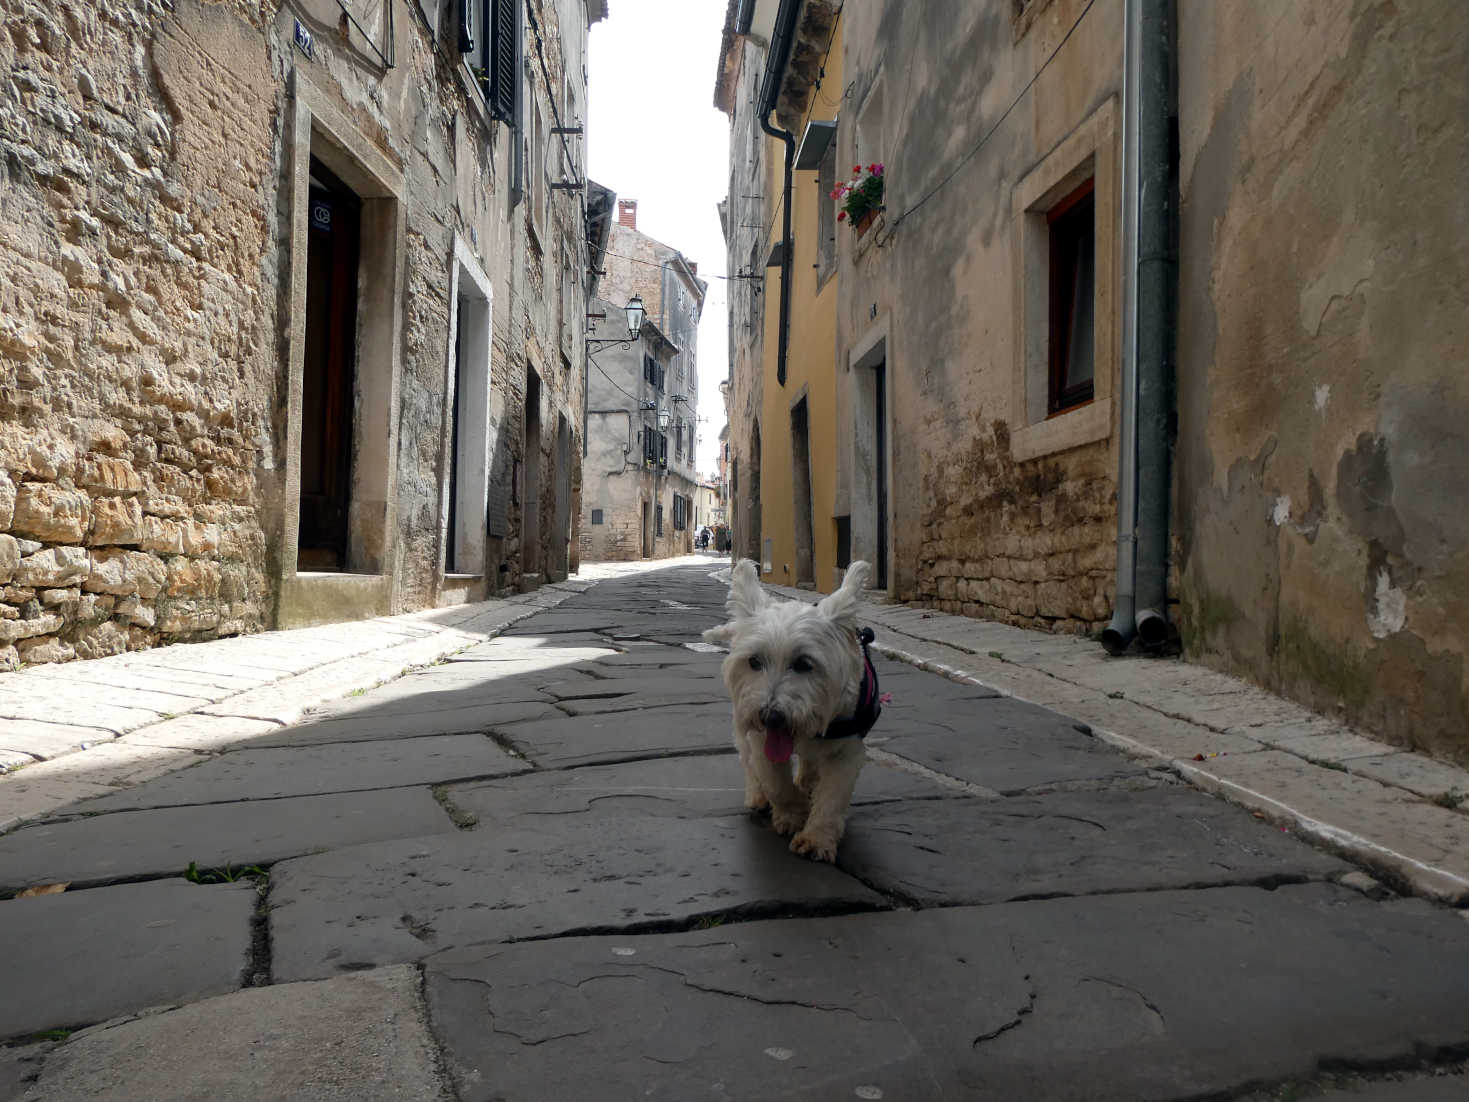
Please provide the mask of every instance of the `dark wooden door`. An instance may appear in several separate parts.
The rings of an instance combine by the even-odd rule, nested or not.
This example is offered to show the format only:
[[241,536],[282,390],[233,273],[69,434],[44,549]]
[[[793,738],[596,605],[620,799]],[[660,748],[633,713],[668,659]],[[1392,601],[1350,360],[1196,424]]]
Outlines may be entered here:
[[302,403],[301,471],[298,570],[342,570],[346,567],[353,431],[358,265],[360,246],[361,202],[340,180],[313,157],[308,219],[307,292]]
[[875,402],[874,464],[876,489],[876,560],[875,567],[877,588],[886,589],[888,585],[888,509],[889,503],[887,459],[886,392],[886,362],[876,365],[874,382]]

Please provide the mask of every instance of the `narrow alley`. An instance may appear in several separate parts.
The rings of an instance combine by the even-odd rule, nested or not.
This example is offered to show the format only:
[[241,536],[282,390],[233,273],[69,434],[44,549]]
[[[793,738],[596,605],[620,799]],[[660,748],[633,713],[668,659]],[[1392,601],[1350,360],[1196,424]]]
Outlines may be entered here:
[[1464,1097],[1466,1080],[1445,1064],[1469,1042],[1469,924],[1451,908],[1390,893],[1346,861],[1097,739],[1086,724],[986,688],[881,660],[884,708],[835,867],[794,857],[765,821],[747,814],[716,651],[699,637],[723,618],[727,559],[615,574],[443,660],[313,709],[300,722],[232,742],[187,767],[65,807],[0,837],[0,887],[8,897],[51,884],[65,890],[1,904],[0,1099],[773,1099],[1277,1099],[1272,1087],[1340,1070],[1339,1098],[1430,1101]]

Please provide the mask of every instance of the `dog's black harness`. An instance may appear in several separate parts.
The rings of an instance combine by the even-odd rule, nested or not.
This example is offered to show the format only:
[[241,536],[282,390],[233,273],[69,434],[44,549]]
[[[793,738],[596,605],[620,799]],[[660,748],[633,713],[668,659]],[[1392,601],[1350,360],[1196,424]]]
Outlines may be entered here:
[[878,678],[867,647],[876,639],[871,628],[863,627],[858,631],[858,638],[862,647],[864,665],[862,679],[859,690],[857,707],[853,715],[834,720],[818,738],[835,739],[855,736],[862,739],[877,722],[881,712],[880,694]]

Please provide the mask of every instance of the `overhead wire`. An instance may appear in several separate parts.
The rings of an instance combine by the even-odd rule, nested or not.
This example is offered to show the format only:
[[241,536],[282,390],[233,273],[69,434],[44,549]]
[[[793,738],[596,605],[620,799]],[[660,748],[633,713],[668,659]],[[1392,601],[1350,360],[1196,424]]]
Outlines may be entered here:
[[902,222],[919,209],[948,184],[959,172],[987,143],[1031,89],[1063,48],[1094,6],[1097,0],[1089,0],[1067,31],[1017,95],[975,145],[958,160],[951,170],[919,199],[894,219],[880,238],[874,239],[877,246],[882,247],[890,240]]

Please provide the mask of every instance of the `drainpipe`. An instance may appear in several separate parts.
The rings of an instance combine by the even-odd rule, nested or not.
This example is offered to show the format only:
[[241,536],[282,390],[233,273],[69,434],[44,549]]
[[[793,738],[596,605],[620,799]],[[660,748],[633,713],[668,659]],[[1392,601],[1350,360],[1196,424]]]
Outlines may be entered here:
[[782,244],[777,367],[777,381],[780,386],[785,386],[787,372],[791,288],[793,259],[792,214],[793,171],[795,152],[795,137],[793,133],[770,124],[767,117],[775,108],[783,72],[793,43],[796,21],[801,8],[801,0],[781,0],[758,103],[760,126],[766,134],[781,139],[784,144],[784,169],[782,203]]
[[1113,617],[1101,640],[1110,654],[1122,653],[1136,633],[1146,648],[1156,648],[1168,640],[1167,593],[1172,454],[1175,432],[1174,379],[1175,369],[1178,205],[1175,54],[1176,0],[1127,0],[1124,75],[1123,283],[1123,354],[1118,488],[1117,599]]

